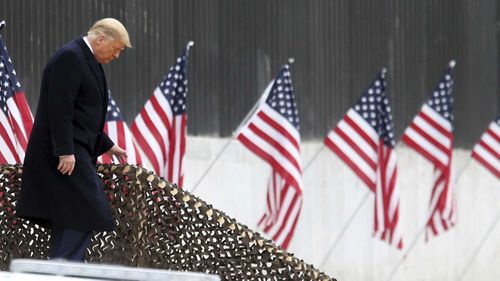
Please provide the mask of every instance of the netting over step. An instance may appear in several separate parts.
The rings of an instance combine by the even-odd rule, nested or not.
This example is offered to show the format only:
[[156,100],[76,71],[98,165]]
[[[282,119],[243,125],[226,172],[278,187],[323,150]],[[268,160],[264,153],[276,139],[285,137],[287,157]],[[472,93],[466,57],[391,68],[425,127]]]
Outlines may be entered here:
[[[104,190],[111,204],[117,227],[113,232],[96,234],[92,240],[87,257],[87,261],[97,263],[105,263],[166,269],[192,271],[218,274],[224,280],[335,280],[276,246],[272,241],[266,239],[218,210],[214,209],[202,200],[180,189],[141,167],[122,165],[98,165],[98,172],[104,183]],[[17,218],[15,214],[15,207],[20,189],[21,166],[5,165],[0,167],[0,269],[6,270],[11,258],[29,258],[46,259],[49,253],[50,237],[48,230],[32,222]]]

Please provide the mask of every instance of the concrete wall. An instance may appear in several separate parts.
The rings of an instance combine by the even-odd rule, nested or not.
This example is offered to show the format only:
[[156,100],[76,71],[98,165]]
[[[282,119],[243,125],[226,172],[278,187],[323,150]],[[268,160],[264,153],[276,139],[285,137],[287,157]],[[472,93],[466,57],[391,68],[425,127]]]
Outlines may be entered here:
[[[321,265],[330,247],[368,191],[344,163],[328,149],[323,149],[316,160],[304,171],[304,204],[295,235],[289,250],[307,262],[313,264],[339,280],[386,280],[425,223],[432,184],[432,166],[423,158],[405,146],[397,146],[398,178],[401,192],[400,217],[405,247],[402,252],[372,237],[374,198],[371,194],[326,263]],[[500,181],[474,161],[469,161],[469,151],[457,150],[454,156],[454,165],[456,174],[467,164],[457,183],[457,224],[453,229],[425,243],[425,235],[421,236],[392,280],[458,280],[477,247],[491,226],[500,210]],[[236,141],[231,141],[227,148],[193,193],[255,230],[257,221],[264,212],[267,179],[270,173],[270,167]],[[185,165],[185,189],[191,191],[198,180],[229,140],[214,138],[189,137]],[[463,280],[500,280],[500,223],[494,229]],[[303,142],[302,149],[304,165],[316,154],[322,142]]]

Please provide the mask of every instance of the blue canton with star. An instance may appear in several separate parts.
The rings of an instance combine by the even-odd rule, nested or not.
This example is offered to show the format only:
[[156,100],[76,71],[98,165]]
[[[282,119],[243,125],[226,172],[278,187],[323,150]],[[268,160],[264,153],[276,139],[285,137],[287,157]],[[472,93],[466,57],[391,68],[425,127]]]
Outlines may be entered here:
[[427,100],[426,104],[431,107],[442,116],[452,123],[454,116],[452,112],[452,108],[454,100],[452,96],[453,84],[454,83],[451,76],[451,67],[448,67],[447,71],[433,92],[431,97]]
[[384,69],[370,85],[369,87],[354,106],[354,110],[366,121],[371,125],[382,139],[385,145],[393,148],[395,144],[393,129],[394,127],[391,113],[391,109],[388,98],[386,94],[386,83],[385,76],[386,70]]
[[16,92],[21,90],[20,88],[21,86],[17,79],[15,70],[14,70],[12,62],[7,52],[5,45],[0,35],[0,108],[6,115],[8,110],[7,105],[7,100],[13,96]]
[[168,101],[174,115],[181,115],[185,113],[186,109],[187,84],[188,82],[186,72],[187,56],[187,52],[188,51],[184,50],[180,57],[177,58],[175,65],[171,67],[168,73],[164,78],[160,84],[160,89]]
[[286,119],[298,130],[300,129],[299,123],[299,119],[297,105],[294,97],[289,64],[285,64],[276,78],[276,79],[266,100],[266,103],[277,112]]
[[111,94],[111,91],[108,90],[109,100],[107,111],[106,120],[107,122],[116,121],[123,121],[123,118],[117,105]]
[[500,126],[500,114],[496,119],[495,121],[498,126]]

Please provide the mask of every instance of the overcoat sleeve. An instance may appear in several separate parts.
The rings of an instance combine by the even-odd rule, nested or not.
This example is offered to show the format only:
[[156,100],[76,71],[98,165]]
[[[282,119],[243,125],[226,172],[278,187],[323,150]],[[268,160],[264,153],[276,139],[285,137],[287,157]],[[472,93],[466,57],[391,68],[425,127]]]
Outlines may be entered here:
[[106,133],[103,132],[102,144],[101,144],[99,152],[99,155],[101,155],[103,154],[113,147],[114,143],[109,137]]
[[73,139],[73,117],[74,103],[77,96],[79,87],[82,80],[81,63],[77,55],[70,51],[65,51],[54,61],[48,76],[48,117],[51,140],[54,156],[69,155],[74,154]]

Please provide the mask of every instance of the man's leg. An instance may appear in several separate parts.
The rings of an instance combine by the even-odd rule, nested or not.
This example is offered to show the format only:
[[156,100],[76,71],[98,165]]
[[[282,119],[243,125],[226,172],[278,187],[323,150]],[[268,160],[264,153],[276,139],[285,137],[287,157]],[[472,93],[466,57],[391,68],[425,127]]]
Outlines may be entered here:
[[65,259],[71,261],[84,261],[87,247],[90,245],[91,232],[87,231],[80,231],[71,229],[63,228],[53,225],[51,233],[51,250],[50,259],[60,258]]

